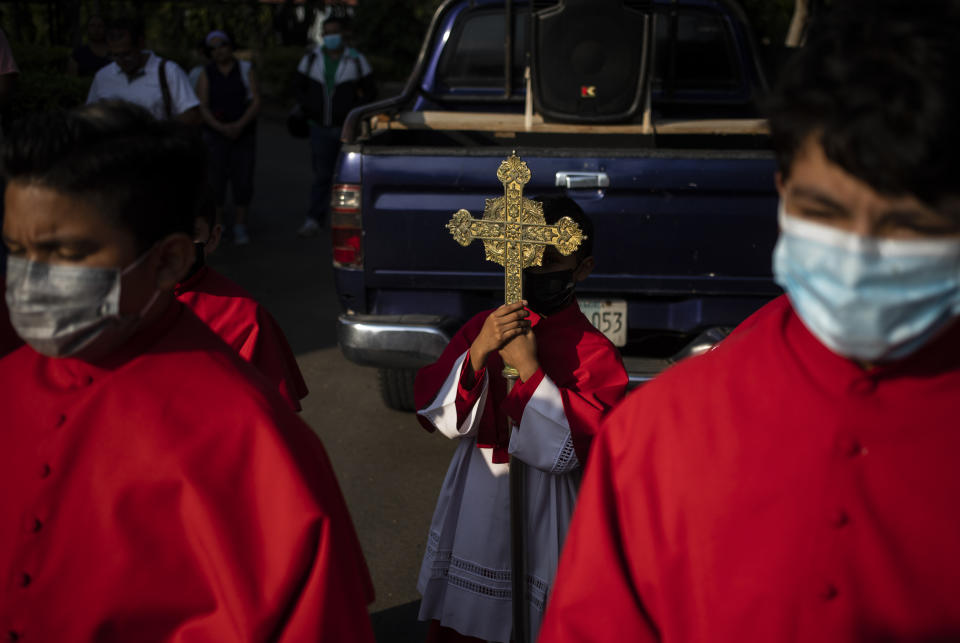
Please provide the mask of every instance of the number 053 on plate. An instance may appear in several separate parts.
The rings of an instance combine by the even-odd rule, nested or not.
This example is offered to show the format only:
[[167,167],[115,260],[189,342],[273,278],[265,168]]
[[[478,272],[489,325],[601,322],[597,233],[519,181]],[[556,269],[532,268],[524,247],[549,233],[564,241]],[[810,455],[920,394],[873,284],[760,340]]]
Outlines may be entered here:
[[594,326],[604,334],[617,347],[625,346],[627,341],[627,304],[625,300],[577,299],[581,310]]

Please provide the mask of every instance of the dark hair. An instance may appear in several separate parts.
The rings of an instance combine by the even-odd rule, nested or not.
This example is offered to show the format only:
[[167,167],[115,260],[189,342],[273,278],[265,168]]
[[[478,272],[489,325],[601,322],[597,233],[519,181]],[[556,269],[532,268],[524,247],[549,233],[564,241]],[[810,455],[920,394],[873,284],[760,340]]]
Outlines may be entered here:
[[555,223],[565,216],[569,217],[578,224],[585,237],[575,254],[580,261],[593,255],[594,230],[592,221],[574,200],[565,196],[548,196],[546,197],[535,197],[531,200],[542,202],[546,223],[551,224]]
[[778,85],[765,106],[780,171],[787,177],[796,153],[812,134],[817,137],[828,159],[881,193],[889,195],[913,195],[934,208],[946,197],[960,193],[960,118],[960,77],[955,66],[960,59],[960,4],[955,0],[912,2],[888,0],[848,0],[811,28],[810,42],[785,66]]
[[192,237],[198,199],[205,180],[205,149],[198,135],[186,126],[172,121],[159,121],[143,108],[123,101],[102,101],[69,111],[34,115],[20,120],[0,147],[7,178],[12,181],[34,183],[94,204],[115,225],[125,227],[133,233],[141,253],[169,234],[183,232]]
[[130,15],[118,15],[110,18],[106,24],[106,40],[111,41],[120,40],[125,34],[129,34],[132,43],[135,47],[142,40],[145,34],[145,29],[143,20],[138,17]]

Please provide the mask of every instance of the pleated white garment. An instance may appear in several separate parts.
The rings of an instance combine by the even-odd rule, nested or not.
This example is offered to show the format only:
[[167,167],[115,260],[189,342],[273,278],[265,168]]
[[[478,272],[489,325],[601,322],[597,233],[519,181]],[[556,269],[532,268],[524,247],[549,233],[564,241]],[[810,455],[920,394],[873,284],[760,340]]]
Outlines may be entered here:
[[[488,375],[484,372],[481,395],[461,425],[457,426],[456,400],[459,377],[467,352],[456,361],[434,401],[418,413],[429,420],[445,437],[460,440],[442,486],[432,522],[417,587],[422,596],[420,620],[436,619],[463,634],[505,643],[510,640],[512,619],[511,591],[509,465],[492,463],[492,449],[476,447],[476,433],[488,388]],[[532,637],[535,641],[574,506],[581,475],[559,389],[546,375],[525,407],[519,427],[511,435],[509,452],[527,463],[526,502],[529,608]]]

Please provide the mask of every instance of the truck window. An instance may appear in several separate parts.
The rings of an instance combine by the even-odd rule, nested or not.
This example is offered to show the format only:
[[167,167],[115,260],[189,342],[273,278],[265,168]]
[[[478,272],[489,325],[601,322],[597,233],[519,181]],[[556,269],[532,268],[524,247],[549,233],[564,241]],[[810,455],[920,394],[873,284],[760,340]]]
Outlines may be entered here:
[[[691,10],[678,10],[673,18],[669,11],[657,14],[654,89],[663,91],[668,94],[674,91],[728,91],[741,89],[740,69],[733,37],[723,16],[705,11]],[[671,31],[676,28],[676,46],[672,46]]]
[[[502,88],[504,81],[504,56],[505,22],[503,9],[471,11],[458,20],[438,66],[438,82],[446,89],[477,88]],[[529,12],[517,11],[514,17],[513,68],[514,87],[521,89],[523,85],[527,29]]]
[[[702,9],[683,8],[673,10],[665,9],[657,12],[655,65],[653,87],[659,101],[696,93],[729,94],[743,92],[743,82],[734,34],[723,14]],[[503,89],[503,69],[504,17],[502,8],[467,10],[456,22],[437,68],[437,88],[439,92],[475,89]],[[523,78],[530,9],[518,8],[514,18],[513,67],[514,89],[520,94],[523,90]],[[675,28],[676,40],[670,36]]]

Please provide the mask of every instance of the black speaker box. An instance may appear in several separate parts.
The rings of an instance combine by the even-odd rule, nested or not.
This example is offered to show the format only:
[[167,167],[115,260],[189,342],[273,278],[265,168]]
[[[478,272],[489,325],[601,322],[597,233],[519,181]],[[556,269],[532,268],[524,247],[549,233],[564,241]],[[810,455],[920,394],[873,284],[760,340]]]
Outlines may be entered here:
[[[649,68],[646,43],[652,36],[652,0],[560,0],[551,6],[535,11],[532,16],[531,79],[535,108],[545,119],[578,123],[609,123],[635,120],[643,108],[646,75]],[[541,1],[534,3],[534,9],[545,4]]]

